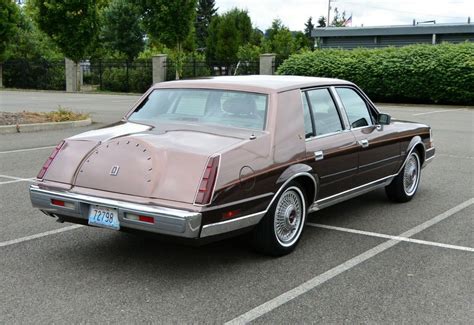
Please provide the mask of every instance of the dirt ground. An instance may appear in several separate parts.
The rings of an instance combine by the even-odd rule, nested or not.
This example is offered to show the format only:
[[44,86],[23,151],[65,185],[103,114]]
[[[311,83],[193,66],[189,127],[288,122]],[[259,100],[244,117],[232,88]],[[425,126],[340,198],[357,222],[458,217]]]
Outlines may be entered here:
[[26,112],[13,113],[9,112],[0,112],[0,125],[9,125],[24,124],[39,123],[50,122],[50,118],[46,114],[42,113]]

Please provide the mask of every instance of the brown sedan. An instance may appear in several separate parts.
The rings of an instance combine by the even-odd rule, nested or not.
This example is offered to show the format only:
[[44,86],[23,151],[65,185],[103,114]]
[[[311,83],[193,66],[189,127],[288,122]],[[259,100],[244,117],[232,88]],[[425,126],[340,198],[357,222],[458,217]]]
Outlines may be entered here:
[[421,168],[435,157],[430,126],[409,122],[392,120],[389,115],[381,113],[356,85],[344,80],[286,76],[240,76],[160,83],[148,90],[118,125],[84,133],[64,140],[55,149],[42,168],[30,190],[32,205],[59,220],[119,230],[136,230],[197,240],[210,239],[251,231],[254,244],[259,251],[273,255],[282,255],[291,252],[299,241],[308,213],[384,186],[388,197],[394,201],[405,202],[412,199],[419,185]]

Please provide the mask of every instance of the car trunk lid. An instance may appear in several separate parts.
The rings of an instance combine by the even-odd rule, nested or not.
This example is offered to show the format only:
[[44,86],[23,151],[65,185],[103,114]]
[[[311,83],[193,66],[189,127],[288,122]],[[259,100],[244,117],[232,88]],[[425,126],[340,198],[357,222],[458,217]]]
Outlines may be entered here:
[[95,148],[83,161],[76,172],[74,184],[76,186],[118,193],[190,203],[194,202],[195,196],[209,157],[227,147],[234,145],[244,140],[237,138],[198,132],[180,130],[182,131],[171,131],[159,134],[143,133],[114,138],[104,142]]

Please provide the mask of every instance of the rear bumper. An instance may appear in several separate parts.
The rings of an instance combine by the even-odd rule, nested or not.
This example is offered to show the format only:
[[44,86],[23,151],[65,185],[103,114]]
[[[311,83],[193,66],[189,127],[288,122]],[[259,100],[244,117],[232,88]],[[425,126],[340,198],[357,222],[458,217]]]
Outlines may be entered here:
[[[42,189],[35,185],[30,185],[30,196],[33,207],[38,208],[49,215],[66,216],[77,220],[78,223],[87,223],[89,211],[91,205],[99,205],[117,209],[120,227],[133,229],[155,233],[186,238],[198,238],[201,230],[202,215],[198,212],[181,210],[150,205],[146,205],[104,198],[96,197],[64,191]],[[154,218],[154,224],[147,223],[136,220],[131,220],[126,218],[127,213],[149,216]],[[52,204],[52,200],[61,200],[67,203],[65,207]]]

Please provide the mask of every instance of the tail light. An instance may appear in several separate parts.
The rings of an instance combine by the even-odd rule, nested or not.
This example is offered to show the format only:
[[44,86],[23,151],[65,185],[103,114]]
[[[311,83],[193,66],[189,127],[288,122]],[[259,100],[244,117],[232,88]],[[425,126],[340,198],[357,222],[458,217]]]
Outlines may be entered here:
[[214,186],[216,179],[219,162],[219,158],[220,157],[216,156],[209,159],[198,190],[195,201],[196,204],[205,205],[210,203],[212,197]]
[[39,172],[37,176],[38,179],[42,179],[44,176],[49,167],[60,150],[63,146],[65,142],[64,140],[57,145],[44,164]]

